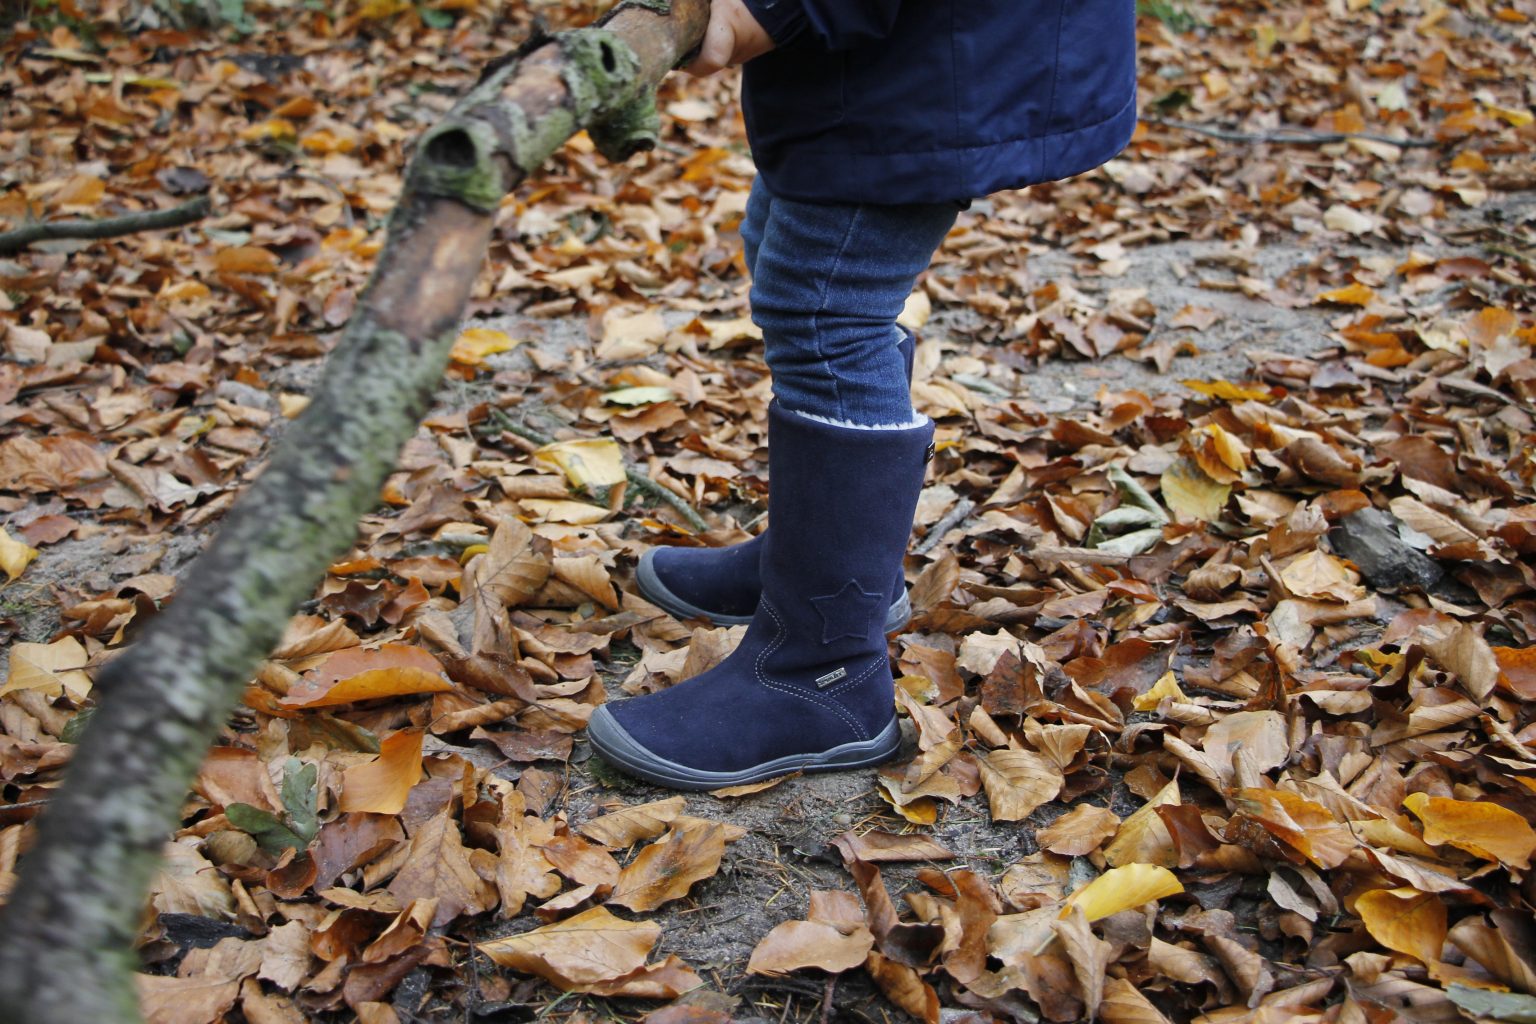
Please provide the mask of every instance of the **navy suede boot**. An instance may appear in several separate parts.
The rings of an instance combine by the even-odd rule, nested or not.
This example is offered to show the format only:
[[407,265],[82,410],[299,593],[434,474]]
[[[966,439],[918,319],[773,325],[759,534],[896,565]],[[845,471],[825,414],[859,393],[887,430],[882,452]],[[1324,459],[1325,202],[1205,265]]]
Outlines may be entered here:
[[[703,618],[718,626],[740,625],[750,623],[762,588],[758,569],[761,551],[767,531],[747,541],[721,548],[652,547],[642,554],[635,581],[642,597],[680,619]],[[911,606],[906,592],[904,576],[898,563],[890,590],[890,604],[883,628],[887,634],[899,632],[911,618]],[[912,378],[916,339],[910,330],[898,324],[902,337],[898,345],[904,359],[909,384]]]
[[892,580],[907,546],[933,429],[932,424],[890,430],[837,427],[770,406],[770,512],[775,528],[762,544],[761,597],[741,645],[715,668],[666,690],[598,707],[587,729],[593,748],[613,765],[651,782],[678,789],[705,790],[754,782],[795,771],[826,771],[881,763],[895,754],[901,744],[884,628]]

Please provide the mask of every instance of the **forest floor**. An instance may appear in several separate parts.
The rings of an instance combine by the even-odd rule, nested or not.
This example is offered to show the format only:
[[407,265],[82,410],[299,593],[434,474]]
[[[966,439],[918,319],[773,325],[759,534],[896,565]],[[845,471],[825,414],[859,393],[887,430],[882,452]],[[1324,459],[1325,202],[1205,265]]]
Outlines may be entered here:
[[[672,683],[718,662],[734,638],[669,620],[633,593],[634,561],[648,543],[727,543],[761,527],[768,378],[748,312],[737,225],[752,176],[730,79],[668,84],[664,147],[624,169],[604,166],[580,138],[506,206],[447,382],[350,556],[337,563],[256,680],[191,798],[145,934],[145,1010],[153,1021],[452,1020],[1017,1020],[1516,1019],[1536,1006],[1528,869],[1536,843],[1536,666],[1524,653],[1536,631],[1536,459],[1536,212],[1530,6],[1281,3],[1256,22],[1236,5],[1180,5],[1141,20],[1144,126],[1122,159],[1073,181],[980,201],[962,215],[908,308],[920,339],[914,398],[940,431],[907,565],[917,617],[891,645],[910,742],[895,768],[787,780],[756,793],[669,798],[594,761],[581,730],[596,704]],[[201,226],[98,245],[53,242],[1,259],[0,554],[9,579],[0,596],[0,893],[61,769],[96,666],[156,612],[314,383],[366,277],[409,141],[523,24],[521,12],[368,3],[338,18],[296,14],[284,40],[49,16],[0,44],[0,217],[111,213],[211,190],[219,213]],[[670,505],[622,488],[622,458],[705,518],[701,533]],[[1219,139],[1162,118],[1261,135],[1286,125],[1345,139]],[[823,931],[788,942],[777,926],[809,916]],[[579,23],[590,7],[543,4],[545,17]],[[576,953],[550,929],[581,912]],[[265,824],[299,833],[315,825],[289,852]]]

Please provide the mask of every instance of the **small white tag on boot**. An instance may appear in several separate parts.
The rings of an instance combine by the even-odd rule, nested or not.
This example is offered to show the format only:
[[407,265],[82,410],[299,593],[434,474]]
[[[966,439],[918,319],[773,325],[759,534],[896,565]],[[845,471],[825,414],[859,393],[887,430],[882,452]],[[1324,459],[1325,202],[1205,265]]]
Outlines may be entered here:
[[835,670],[817,678],[815,681],[818,687],[823,689],[840,680],[846,677],[847,673],[846,669],[841,667]]

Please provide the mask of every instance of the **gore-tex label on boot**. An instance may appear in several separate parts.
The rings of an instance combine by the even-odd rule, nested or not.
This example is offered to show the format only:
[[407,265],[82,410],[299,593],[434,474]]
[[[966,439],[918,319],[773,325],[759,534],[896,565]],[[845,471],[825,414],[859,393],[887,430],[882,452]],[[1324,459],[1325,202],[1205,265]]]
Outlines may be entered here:
[[815,681],[819,689],[824,688],[846,677],[847,673],[846,668],[839,668],[835,670],[817,678]]

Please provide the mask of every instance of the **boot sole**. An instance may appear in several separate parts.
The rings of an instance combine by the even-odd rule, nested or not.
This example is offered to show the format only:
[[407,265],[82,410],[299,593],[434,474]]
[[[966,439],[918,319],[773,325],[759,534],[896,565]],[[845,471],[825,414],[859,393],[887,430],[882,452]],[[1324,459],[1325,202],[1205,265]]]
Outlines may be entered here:
[[656,755],[635,741],[613,718],[606,707],[599,707],[588,721],[588,737],[595,751],[611,764],[628,774],[660,786],[687,791],[706,791],[764,781],[794,772],[813,773],[845,770],[882,764],[896,755],[901,745],[900,727],[894,716],[882,732],[871,740],[844,744],[821,753],[789,755],[733,772],[708,771],[681,765]]
[[[672,592],[661,579],[653,564],[655,548],[644,551],[637,568],[636,579],[637,587],[644,598],[680,620],[702,618],[717,626],[748,625],[753,615],[730,615],[709,611],[692,604]],[[911,620],[912,610],[908,595],[904,591],[899,599],[889,607],[883,631],[888,635],[902,631]]]

